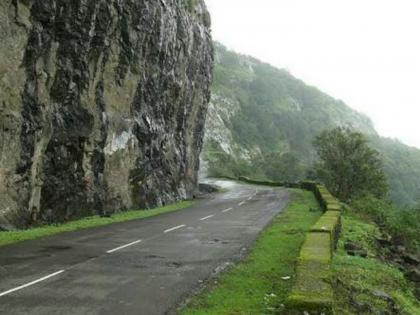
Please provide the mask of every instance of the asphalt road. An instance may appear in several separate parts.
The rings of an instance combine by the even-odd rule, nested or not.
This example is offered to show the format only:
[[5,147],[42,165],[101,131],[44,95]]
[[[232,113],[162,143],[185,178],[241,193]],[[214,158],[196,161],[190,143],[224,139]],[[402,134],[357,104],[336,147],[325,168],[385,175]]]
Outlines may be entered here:
[[217,272],[240,259],[271,219],[285,207],[289,199],[287,191],[276,188],[260,187],[224,182],[220,184],[230,187],[228,192],[216,194],[197,201],[193,207],[155,217],[58,235],[44,239],[25,242],[0,248],[0,314],[10,315],[19,314],[43,315],[56,314],[96,314],[147,315],[175,313],[179,305]]

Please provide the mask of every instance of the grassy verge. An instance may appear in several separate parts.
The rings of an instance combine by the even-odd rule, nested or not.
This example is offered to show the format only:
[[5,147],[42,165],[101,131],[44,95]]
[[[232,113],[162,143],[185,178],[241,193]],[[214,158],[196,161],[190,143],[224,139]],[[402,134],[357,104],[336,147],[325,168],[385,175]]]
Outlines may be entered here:
[[[375,237],[380,233],[377,226],[350,214],[345,214],[342,218],[342,234],[339,241],[337,252],[333,259],[333,270],[336,281],[335,292],[336,304],[335,308],[337,314],[349,315],[352,314],[394,314],[409,315],[420,314],[420,305],[413,295],[413,291],[414,287],[406,281],[401,271],[394,267],[382,261],[378,258],[380,249],[376,245]],[[367,258],[348,256],[344,248],[344,244],[349,241],[356,244],[366,250],[368,254]]]
[[[206,288],[203,292],[192,299],[187,308],[181,311],[182,315],[227,314],[277,314],[281,312],[282,306],[293,283],[294,271],[300,248],[305,238],[305,234],[321,215],[320,208],[312,193],[300,190],[292,190],[292,201],[286,209],[274,219],[270,227],[263,231],[247,259],[219,277],[215,282]],[[310,211],[311,208],[318,211]]]
[[194,203],[191,201],[183,201],[170,205],[150,210],[140,210],[123,212],[115,214],[111,217],[107,218],[98,216],[93,216],[61,224],[51,225],[47,225],[26,230],[13,231],[9,232],[0,232],[0,246],[6,245],[26,240],[35,239],[60,233],[73,231],[83,229],[100,226],[137,219],[141,219],[150,217],[165,213],[175,211],[189,207]]

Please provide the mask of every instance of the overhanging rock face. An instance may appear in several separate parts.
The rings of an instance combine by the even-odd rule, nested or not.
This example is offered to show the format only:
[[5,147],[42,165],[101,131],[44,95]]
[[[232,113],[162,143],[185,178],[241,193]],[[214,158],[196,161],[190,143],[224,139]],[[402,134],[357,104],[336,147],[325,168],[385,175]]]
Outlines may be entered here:
[[6,228],[41,221],[54,222],[107,210],[115,210],[159,205],[191,196],[195,189],[206,113],[210,95],[209,90],[213,60],[213,48],[210,33],[210,19],[203,0],[194,1],[174,0],[156,1],[138,0],[11,0],[0,2],[0,162],[0,227]]

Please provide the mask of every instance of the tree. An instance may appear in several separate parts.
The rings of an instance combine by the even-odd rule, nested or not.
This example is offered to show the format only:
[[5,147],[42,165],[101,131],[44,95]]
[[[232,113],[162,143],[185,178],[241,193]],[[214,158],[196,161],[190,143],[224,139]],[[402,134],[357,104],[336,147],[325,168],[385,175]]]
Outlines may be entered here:
[[265,176],[271,180],[278,181],[294,182],[302,179],[303,175],[302,165],[301,167],[300,161],[294,154],[289,152],[281,154],[277,152],[272,152],[265,154],[261,163],[264,164],[259,167],[264,170]]
[[371,194],[378,198],[382,198],[386,196],[388,192],[388,185],[385,174],[382,167],[382,161],[378,152],[369,146],[365,137],[360,133],[344,127],[338,127],[334,129],[325,131],[315,138],[314,145],[320,160],[315,166],[314,170],[318,179],[322,181],[335,196],[344,201],[348,201],[354,197],[360,195]]

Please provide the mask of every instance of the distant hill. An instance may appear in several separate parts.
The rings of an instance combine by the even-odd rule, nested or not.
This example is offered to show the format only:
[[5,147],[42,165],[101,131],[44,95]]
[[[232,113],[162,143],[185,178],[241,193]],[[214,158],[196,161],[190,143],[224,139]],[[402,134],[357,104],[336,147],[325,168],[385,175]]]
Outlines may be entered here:
[[344,103],[297,79],[285,70],[278,69],[251,57],[238,54],[228,50],[222,44],[216,43],[215,68],[212,99],[208,115],[204,148],[202,158],[207,166],[209,174],[214,176],[227,175],[244,175],[275,180],[296,180],[305,177],[309,167],[316,158],[312,143],[313,138],[322,131],[337,126],[348,126],[360,131],[368,136],[372,145],[382,153],[392,191],[391,198],[399,205],[414,205],[420,198],[420,150],[409,147],[397,141],[380,137],[375,130],[371,121],[368,117],[352,109]]

